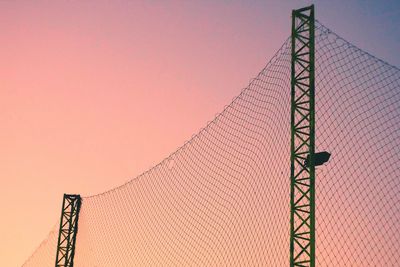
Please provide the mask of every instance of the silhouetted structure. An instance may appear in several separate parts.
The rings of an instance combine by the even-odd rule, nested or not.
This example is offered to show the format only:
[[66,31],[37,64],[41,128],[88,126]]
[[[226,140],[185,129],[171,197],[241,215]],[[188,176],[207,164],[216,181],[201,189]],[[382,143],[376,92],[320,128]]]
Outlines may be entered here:
[[[290,206],[291,204],[290,221],[290,266],[306,266],[315,267],[315,261],[315,156],[315,43],[315,34],[314,5],[292,11],[292,38],[291,81],[291,180]],[[308,165],[303,165],[302,161],[307,154],[310,159]]]
[[58,242],[56,258],[55,267],[73,267],[74,259],[76,237],[78,229],[78,223],[79,215],[81,204],[81,199],[80,195],[72,195],[64,194],[62,208],[60,223]]
[[[120,186],[99,194],[82,198],[74,262],[78,266],[288,266],[288,242],[292,241],[291,266],[311,266],[315,254],[315,266],[397,266],[400,261],[400,215],[398,211],[400,200],[400,152],[400,70],[354,46],[315,20],[315,70],[312,64],[312,9],[294,11],[296,46],[289,37],[256,78],[213,120],[197,134],[156,166]],[[23,266],[52,266],[56,255],[58,227],[53,229]],[[312,142],[312,69],[315,73],[316,138]],[[327,167],[314,168],[329,157],[328,152],[314,153],[328,149],[332,156]],[[295,110],[292,130],[288,126]],[[319,179],[312,178],[313,166]],[[295,97],[291,99],[293,86],[295,82]],[[311,192],[315,181],[315,197]],[[295,141],[290,150],[291,137]],[[315,229],[317,240],[312,238]],[[287,220],[292,211],[292,221]],[[293,163],[289,169],[289,157]],[[316,249],[311,249],[316,240]]]

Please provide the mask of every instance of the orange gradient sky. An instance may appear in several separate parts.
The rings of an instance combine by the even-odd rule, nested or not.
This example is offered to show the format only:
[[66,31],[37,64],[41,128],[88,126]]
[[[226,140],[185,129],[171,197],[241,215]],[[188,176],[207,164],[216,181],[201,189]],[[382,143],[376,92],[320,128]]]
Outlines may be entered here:
[[[189,138],[237,95],[264,66],[290,33],[290,13],[292,9],[308,5],[310,1],[150,1],[88,1],[80,2],[52,1],[0,2],[1,57],[0,122],[0,180],[0,235],[2,239],[0,246],[0,266],[20,266],[39,244],[59,218],[63,193],[79,193],[84,196],[96,194],[121,184],[156,164]],[[317,19],[356,45],[394,65],[400,66],[399,5],[392,1],[379,7],[371,2],[353,2],[347,6],[315,1]]]

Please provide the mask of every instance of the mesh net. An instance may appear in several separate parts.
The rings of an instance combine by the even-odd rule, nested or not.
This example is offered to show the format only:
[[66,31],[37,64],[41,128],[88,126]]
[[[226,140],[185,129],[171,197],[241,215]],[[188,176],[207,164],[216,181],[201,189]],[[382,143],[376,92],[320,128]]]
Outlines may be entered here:
[[[98,195],[84,197],[80,214],[74,266],[289,266],[290,164],[290,81],[291,51],[289,38],[267,65],[240,95],[200,132],[158,165],[124,185]],[[316,151],[327,150],[333,155],[327,165],[316,168],[316,222],[317,239],[316,254],[318,266],[395,266],[400,260],[400,212],[399,208],[400,194],[400,148],[400,70],[357,48],[317,22],[316,31]],[[54,266],[57,231],[53,230],[24,266]]]
[[53,227],[47,237],[38,247],[35,251],[28,259],[23,266],[54,266],[55,264],[57,247],[58,235],[59,223],[54,226]]

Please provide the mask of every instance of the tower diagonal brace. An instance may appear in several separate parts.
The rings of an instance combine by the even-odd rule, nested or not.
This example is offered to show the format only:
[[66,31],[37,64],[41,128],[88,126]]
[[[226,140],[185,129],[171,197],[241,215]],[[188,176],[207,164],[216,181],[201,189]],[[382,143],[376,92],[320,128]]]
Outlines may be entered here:
[[[290,230],[290,267],[301,266],[315,267],[315,164],[314,160],[315,154],[315,65],[314,61],[315,49],[315,35],[314,5],[304,8],[292,11],[292,39],[291,82],[291,185],[290,201],[291,203]],[[308,157],[310,164],[304,163]]]
[[74,195],[64,194],[62,208],[58,240],[55,267],[72,267],[74,258],[76,239],[78,228],[78,223],[79,215],[81,204],[81,199],[80,195]]

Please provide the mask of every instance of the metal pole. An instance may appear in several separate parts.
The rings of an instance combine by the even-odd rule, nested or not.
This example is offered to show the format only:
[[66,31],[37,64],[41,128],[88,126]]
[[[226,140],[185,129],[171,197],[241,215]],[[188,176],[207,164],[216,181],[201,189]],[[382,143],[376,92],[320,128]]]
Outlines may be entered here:
[[79,214],[81,205],[81,199],[80,195],[72,195],[64,194],[62,208],[60,223],[56,258],[55,267],[73,267],[73,263],[78,225]]
[[[315,163],[314,159],[315,155],[315,61],[315,30],[314,7],[312,4],[311,6],[292,11],[292,50],[291,73],[291,162],[290,225],[290,266],[304,266],[315,267]],[[304,164],[307,158],[309,159],[309,164]]]

